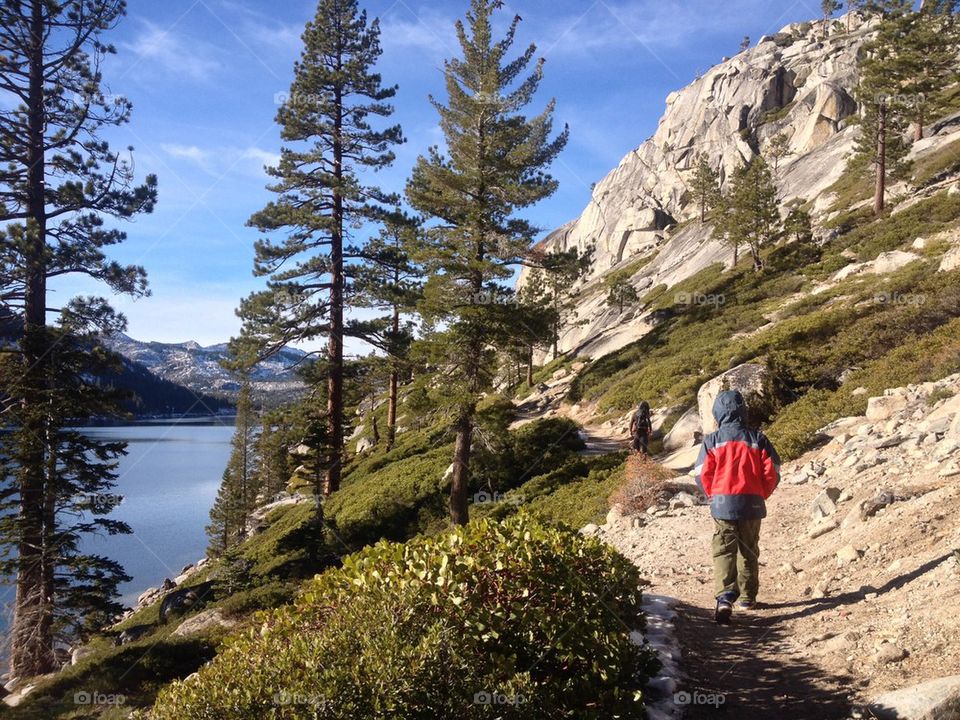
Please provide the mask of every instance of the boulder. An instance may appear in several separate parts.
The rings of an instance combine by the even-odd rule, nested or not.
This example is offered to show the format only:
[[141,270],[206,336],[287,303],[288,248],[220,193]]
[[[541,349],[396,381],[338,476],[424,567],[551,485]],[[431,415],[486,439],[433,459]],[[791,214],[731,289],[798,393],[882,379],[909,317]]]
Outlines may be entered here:
[[663,440],[663,450],[670,452],[695,445],[702,440],[702,429],[699,411],[697,407],[692,407],[685,412],[666,435]]
[[373,448],[374,446],[372,439],[368,437],[363,437],[358,440],[356,444],[356,454],[361,454]]
[[212,629],[221,628],[228,629],[234,627],[238,622],[225,616],[220,609],[211,609],[199,613],[185,620],[173,631],[172,636],[177,637],[184,637],[191,634],[207,633]]
[[861,555],[860,551],[851,545],[846,545],[838,550],[836,554],[838,565],[843,566],[855,562],[860,559]]
[[811,517],[815,520],[817,520],[834,515],[837,509],[837,503],[842,492],[836,488],[827,488],[819,493],[811,505]]
[[939,272],[948,272],[960,268],[960,246],[957,246],[948,251],[942,258],[939,268]]
[[906,408],[907,404],[907,400],[906,396],[900,395],[884,395],[884,396],[869,398],[866,413],[866,418],[873,422],[879,422],[888,420],[892,415]]
[[923,683],[877,696],[868,706],[870,713],[880,720],[954,720],[960,716],[960,674],[931,680]]
[[160,622],[165,623],[175,616],[184,614],[190,610],[198,608],[213,598],[213,581],[207,581],[194,586],[182,588],[171,592],[164,596],[159,611]]
[[723,373],[702,385],[697,394],[697,401],[702,430],[705,435],[718,429],[712,412],[714,401],[720,392],[728,390],[739,390],[743,395],[749,407],[752,403],[762,398],[765,393],[765,385],[768,375],[766,367],[762,365],[748,363],[736,367]]
[[888,274],[896,271],[915,261],[921,259],[914,253],[894,250],[882,253],[873,261],[871,271],[876,274]]

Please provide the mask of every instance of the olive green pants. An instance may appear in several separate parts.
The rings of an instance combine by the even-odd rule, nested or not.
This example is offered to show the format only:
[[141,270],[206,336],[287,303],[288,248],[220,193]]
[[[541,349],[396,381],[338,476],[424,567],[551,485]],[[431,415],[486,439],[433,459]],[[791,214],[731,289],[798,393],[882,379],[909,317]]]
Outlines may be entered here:
[[759,540],[761,519],[732,521],[714,519],[715,525],[712,543],[716,596],[726,595],[731,602],[739,598],[752,601],[756,599],[759,586]]

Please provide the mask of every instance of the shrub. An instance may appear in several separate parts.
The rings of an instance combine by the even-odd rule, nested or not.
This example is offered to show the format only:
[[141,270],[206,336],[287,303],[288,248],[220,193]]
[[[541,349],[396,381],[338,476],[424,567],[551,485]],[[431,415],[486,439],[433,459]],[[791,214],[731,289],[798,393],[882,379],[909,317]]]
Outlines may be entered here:
[[676,474],[648,457],[637,455],[631,455],[626,462],[625,480],[610,494],[609,506],[617,504],[622,507],[625,514],[636,515],[643,515],[647,509],[662,499],[664,494],[671,495],[686,487],[676,482],[670,482],[676,479]]
[[[659,666],[651,651],[631,643],[627,628],[642,625],[638,570],[599,541],[551,527],[524,513],[501,523],[482,519],[436,538],[419,538],[402,545],[382,542],[346,559],[343,569],[332,570],[310,582],[294,605],[267,614],[262,625],[230,639],[225,650],[198,674],[163,690],[154,707],[154,720],[281,718],[555,718],[642,717],[639,689]],[[489,703],[491,695],[505,702]]]

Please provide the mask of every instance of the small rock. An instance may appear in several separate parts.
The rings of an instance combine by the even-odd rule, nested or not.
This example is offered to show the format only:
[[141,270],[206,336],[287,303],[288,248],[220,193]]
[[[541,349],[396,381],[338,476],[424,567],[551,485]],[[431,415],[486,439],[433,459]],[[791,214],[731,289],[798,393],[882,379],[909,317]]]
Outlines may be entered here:
[[818,494],[812,503],[810,512],[811,516],[814,520],[818,520],[822,518],[831,516],[836,513],[837,508],[836,503],[841,494],[841,490],[837,488],[829,487]]
[[843,566],[859,560],[861,555],[860,551],[855,548],[851,545],[847,545],[837,550],[836,555],[839,566]]
[[880,664],[886,664],[898,662],[906,658],[908,654],[906,650],[894,644],[890,643],[882,646],[877,652],[874,657],[875,661]]
[[813,539],[820,537],[838,528],[837,521],[827,518],[815,524],[809,529],[807,534],[808,538]]

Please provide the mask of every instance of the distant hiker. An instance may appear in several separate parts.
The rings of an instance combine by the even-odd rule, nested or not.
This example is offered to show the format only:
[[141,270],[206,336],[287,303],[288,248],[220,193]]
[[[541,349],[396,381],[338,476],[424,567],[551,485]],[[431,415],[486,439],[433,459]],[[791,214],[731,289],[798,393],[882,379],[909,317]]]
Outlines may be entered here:
[[649,404],[645,401],[642,401],[637,410],[632,417],[630,425],[630,433],[632,441],[632,447],[635,452],[641,452],[648,454],[648,446],[650,434],[652,433],[652,424]]
[[762,518],[766,516],[765,500],[773,493],[779,482],[780,457],[764,433],[748,428],[746,422],[747,407],[739,391],[724,391],[717,396],[712,413],[718,424],[718,430],[705,436],[696,465],[696,482],[710,502],[711,512],[715,523],[712,546],[717,604],[716,619],[719,623],[729,622],[735,602],[739,599],[738,608],[749,609],[755,606],[759,585],[759,538]]

